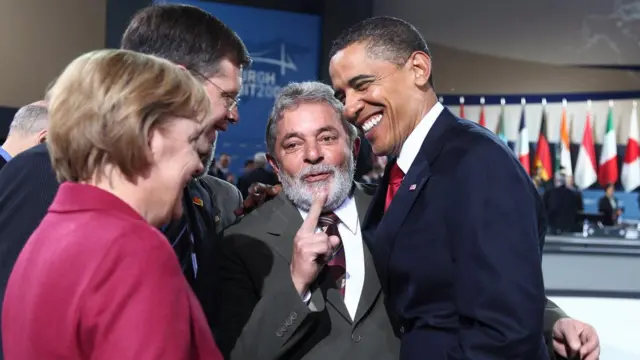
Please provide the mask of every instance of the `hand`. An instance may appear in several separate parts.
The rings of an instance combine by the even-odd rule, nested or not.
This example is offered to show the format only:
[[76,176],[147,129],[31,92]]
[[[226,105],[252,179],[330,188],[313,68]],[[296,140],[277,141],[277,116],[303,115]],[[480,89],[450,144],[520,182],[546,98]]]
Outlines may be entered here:
[[260,183],[253,183],[248,190],[248,196],[243,202],[241,207],[237,208],[234,212],[236,216],[241,216],[249,213],[254,210],[260,206],[265,202],[271,199],[277,195],[281,190],[281,185],[277,185],[273,186],[267,185]]
[[293,254],[290,268],[292,278],[294,285],[301,296],[307,291],[310,285],[315,279],[332,254],[334,248],[340,244],[340,239],[335,236],[329,236],[323,232],[316,232],[319,217],[325,204],[327,197],[327,193],[319,193],[314,196],[313,202],[307,217],[295,236],[293,244]]
[[562,357],[571,359],[573,355],[578,355],[578,359],[585,360],[595,360],[599,359],[600,349],[599,339],[597,333],[593,327],[587,324],[577,320],[569,318],[564,318],[557,321],[553,327],[553,341],[554,351]]

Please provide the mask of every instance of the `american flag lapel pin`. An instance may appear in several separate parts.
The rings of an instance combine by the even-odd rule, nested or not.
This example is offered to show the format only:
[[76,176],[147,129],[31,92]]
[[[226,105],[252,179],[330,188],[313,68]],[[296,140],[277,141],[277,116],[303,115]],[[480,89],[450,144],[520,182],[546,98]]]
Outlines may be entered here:
[[414,191],[416,188],[417,187],[416,184],[411,184],[409,187],[409,191]]

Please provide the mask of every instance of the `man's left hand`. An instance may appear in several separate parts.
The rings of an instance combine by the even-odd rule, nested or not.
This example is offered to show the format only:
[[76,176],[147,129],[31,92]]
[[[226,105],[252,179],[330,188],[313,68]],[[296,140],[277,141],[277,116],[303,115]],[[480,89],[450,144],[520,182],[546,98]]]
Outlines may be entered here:
[[557,321],[553,327],[553,346],[556,353],[564,358],[571,359],[577,355],[576,359],[587,360],[599,360],[600,348],[599,338],[595,329],[590,325],[574,319],[568,318],[564,318]]

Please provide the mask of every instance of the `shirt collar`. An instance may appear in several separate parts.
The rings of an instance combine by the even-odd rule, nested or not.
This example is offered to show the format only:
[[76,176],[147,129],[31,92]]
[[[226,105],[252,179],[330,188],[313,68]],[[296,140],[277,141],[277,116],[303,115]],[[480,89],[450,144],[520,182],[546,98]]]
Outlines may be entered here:
[[402,171],[406,174],[409,170],[423,143],[429,131],[444,108],[444,106],[438,101],[427,113],[421,120],[403,144],[397,160],[397,164]]
[[0,146],[0,157],[4,158],[7,162],[11,160],[12,158],[11,154],[8,153],[5,149]]
[[[354,197],[350,196],[336,209],[333,211],[336,215],[349,231],[356,235],[357,232],[359,219]],[[298,208],[303,220],[307,218],[308,212]]]

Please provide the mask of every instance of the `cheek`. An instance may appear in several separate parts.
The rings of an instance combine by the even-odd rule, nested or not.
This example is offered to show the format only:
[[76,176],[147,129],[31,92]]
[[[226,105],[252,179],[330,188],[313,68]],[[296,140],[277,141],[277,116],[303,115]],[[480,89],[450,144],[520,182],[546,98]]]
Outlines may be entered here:
[[291,176],[295,176],[299,173],[303,166],[303,162],[300,155],[299,157],[297,154],[288,154],[280,158],[283,159],[279,162],[280,166],[280,171],[284,172],[287,175]]
[[212,107],[212,113],[213,121],[216,122],[227,119],[227,114],[228,112],[222,101],[218,101],[218,102],[213,104]]

